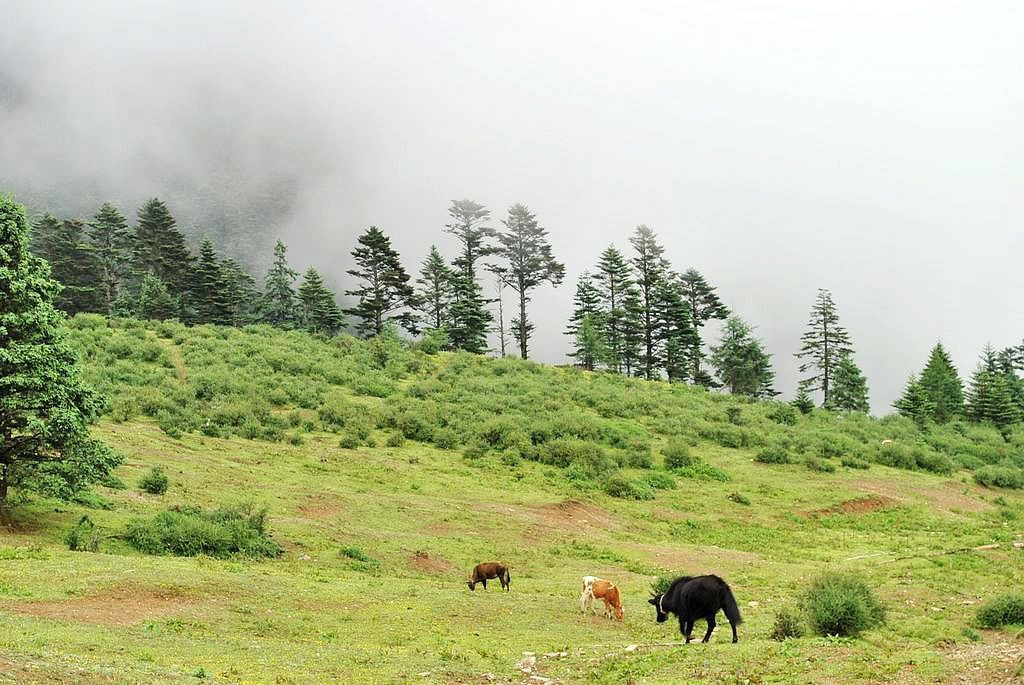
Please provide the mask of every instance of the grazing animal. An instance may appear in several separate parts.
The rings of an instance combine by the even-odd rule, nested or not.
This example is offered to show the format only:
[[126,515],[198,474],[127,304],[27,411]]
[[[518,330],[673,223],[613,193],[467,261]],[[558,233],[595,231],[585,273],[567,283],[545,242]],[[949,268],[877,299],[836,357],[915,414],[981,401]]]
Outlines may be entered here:
[[618,620],[623,620],[624,614],[618,588],[610,582],[593,576],[583,576],[582,581],[582,592],[580,598],[581,611],[585,613],[590,607],[592,602],[595,598],[604,601],[604,615],[610,618],[613,613]]
[[475,565],[470,578],[467,583],[470,590],[473,591],[477,583],[481,583],[486,591],[487,580],[496,578],[500,581],[501,585],[504,590],[509,590],[510,580],[509,568],[507,564],[499,562],[486,562]]
[[655,607],[657,614],[657,623],[667,621],[669,613],[675,613],[678,617],[680,629],[688,644],[692,639],[692,633],[695,621],[700,618],[706,619],[708,628],[702,642],[707,643],[716,625],[715,616],[719,610],[723,610],[732,628],[732,643],[738,642],[736,627],[742,620],[735,598],[728,584],[716,575],[703,575],[694,577],[686,576],[675,579],[665,593],[656,595],[647,601]]

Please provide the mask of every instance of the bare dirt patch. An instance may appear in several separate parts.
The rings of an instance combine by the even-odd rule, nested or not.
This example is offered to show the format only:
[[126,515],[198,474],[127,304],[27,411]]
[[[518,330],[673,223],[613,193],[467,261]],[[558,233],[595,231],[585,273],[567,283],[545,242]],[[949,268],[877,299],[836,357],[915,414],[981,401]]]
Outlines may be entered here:
[[997,642],[964,645],[948,650],[947,655],[961,670],[950,678],[947,682],[960,683],[1024,683],[1024,642]]
[[317,519],[333,518],[344,512],[345,508],[338,496],[330,493],[321,492],[313,494],[302,504],[298,506],[297,510],[304,518]]
[[452,573],[457,570],[454,564],[440,556],[432,554],[426,551],[418,551],[409,557],[409,562],[412,567],[422,572],[432,574],[442,574],[447,575]]
[[555,528],[574,528],[576,524],[593,525],[605,530],[612,526],[614,520],[612,516],[599,507],[573,499],[567,499],[559,502],[533,506],[529,509],[539,517],[541,522]]
[[804,513],[805,516],[822,516],[838,514],[843,514],[860,515],[872,512],[895,504],[896,500],[883,496],[874,495],[865,497],[850,499],[829,507]]
[[168,614],[195,604],[196,600],[181,590],[173,588],[150,588],[130,586],[119,586],[90,595],[59,600],[27,601],[4,601],[0,606],[4,610],[28,616],[72,622],[116,626],[129,626],[145,620]]
[[947,512],[961,511],[968,512],[979,512],[990,506],[980,499],[964,492],[964,484],[954,481],[948,481],[932,486],[907,487],[906,483],[895,482],[879,479],[862,479],[852,483],[853,487],[862,491],[899,500],[921,499],[937,510]]

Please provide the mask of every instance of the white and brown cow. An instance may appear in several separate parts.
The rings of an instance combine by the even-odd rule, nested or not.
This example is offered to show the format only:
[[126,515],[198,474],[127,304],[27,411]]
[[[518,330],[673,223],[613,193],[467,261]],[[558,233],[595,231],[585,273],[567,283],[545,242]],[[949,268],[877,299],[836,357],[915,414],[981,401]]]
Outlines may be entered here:
[[582,581],[582,592],[580,598],[581,611],[586,613],[594,599],[602,600],[605,608],[604,615],[610,618],[613,614],[619,621],[623,620],[624,613],[618,588],[609,581],[593,576],[583,576]]

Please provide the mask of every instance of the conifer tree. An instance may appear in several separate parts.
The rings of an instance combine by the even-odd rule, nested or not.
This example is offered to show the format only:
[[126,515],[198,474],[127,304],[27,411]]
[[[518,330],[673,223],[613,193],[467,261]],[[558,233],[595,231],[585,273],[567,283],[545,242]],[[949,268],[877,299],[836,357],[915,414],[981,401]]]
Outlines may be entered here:
[[504,281],[519,297],[519,315],[511,321],[511,329],[519,344],[521,357],[525,360],[528,356],[528,341],[535,326],[527,319],[527,305],[531,298],[531,292],[545,282],[557,287],[564,279],[564,265],[554,259],[547,237],[547,231],[539,225],[534,214],[524,205],[516,204],[508,209],[508,218],[502,221],[507,230],[497,233],[498,246],[495,254],[505,259],[505,264],[498,267],[496,271]]
[[930,418],[939,424],[943,424],[955,417],[963,414],[964,404],[963,384],[950,357],[940,342],[935,345],[930,354],[929,359],[918,381],[931,409]]
[[664,248],[657,242],[656,234],[646,225],[639,225],[630,240],[635,252],[631,262],[634,272],[634,279],[639,295],[641,330],[643,341],[639,360],[643,376],[649,380],[654,379],[661,364],[657,312],[659,290],[663,281],[667,279],[668,263],[663,257]]
[[[574,309],[565,333],[571,337],[575,346],[568,356],[575,358],[580,366],[588,370],[593,371],[597,363],[604,361],[607,354],[606,346],[595,341],[595,337],[602,338],[603,313],[600,308],[600,295],[589,272],[584,272],[577,281],[577,287],[574,299]],[[581,335],[581,329],[586,322],[588,328],[585,335]],[[596,356],[598,351],[604,352],[605,357]]]
[[705,375],[701,371],[700,364],[702,357],[703,344],[700,338],[701,328],[709,321],[713,319],[724,320],[729,316],[729,309],[721,302],[714,289],[697,270],[690,268],[680,278],[685,299],[689,304],[697,339],[697,343],[691,351],[691,367],[690,374],[696,384],[700,384]]
[[59,220],[47,213],[34,223],[32,247],[34,253],[48,262],[51,276],[63,286],[53,302],[56,307],[70,315],[82,312],[101,310],[101,296],[100,267],[90,246],[84,242],[84,227],[81,222],[73,220]]
[[814,402],[801,382],[798,392],[795,398],[791,401],[791,405],[793,406],[803,414],[810,414],[814,408]]
[[345,325],[344,317],[336,302],[334,295],[325,285],[320,275],[314,268],[309,267],[303,277],[303,281],[298,290],[298,299],[301,304],[302,314],[301,319],[303,325],[309,332],[332,336],[336,335]]
[[852,354],[845,354],[835,367],[834,380],[826,407],[832,409],[843,411],[853,411],[867,413],[869,410],[867,382],[861,371],[852,358]]
[[933,419],[936,413],[935,405],[921,381],[915,374],[911,374],[900,398],[894,402],[893,406],[900,415],[912,419],[922,430],[926,425],[928,420]]
[[195,269],[191,303],[195,322],[227,325],[231,323],[231,307],[230,296],[226,289],[227,284],[224,277],[222,263],[216,252],[212,243],[207,237],[201,241],[199,256]]
[[237,261],[229,257],[221,262],[219,290],[223,293],[226,305],[229,325],[238,326],[257,319],[259,304],[261,297],[255,286],[255,280],[249,273],[245,271]]
[[486,225],[490,217],[490,211],[474,200],[465,199],[452,202],[449,208],[450,223],[444,229],[460,241],[461,252],[453,262],[454,273],[453,282],[453,295],[454,303],[451,309],[451,324],[449,328],[449,343],[452,348],[479,354],[486,351],[488,332],[492,319],[482,287],[479,282],[479,260],[495,253],[495,247],[490,243],[497,233]]
[[639,287],[631,285],[624,291],[621,346],[619,353],[620,361],[623,371],[627,376],[642,375],[643,371],[642,363],[644,344],[644,312]]
[[141,279],[147,272],[154,274],[164,284],[172,295],[184,301],[188,299],[190,287],[194,282],[193,275],[194,257],[187,247],[184,236],[176,227],[176,222],[165,203],[153,197],[139,210],[135,233],[132,240],[132,269],[137,279]]
[[89,241],[100,269],[103,305],[108,316],[112,316],[114,303],[118,298],[122,286],[128,276],[131,250],[131,235],[126,218],[118,209],[109,203],[104,203],[89,224],[87,231]]
[[710,361],[723,385],[728,388],[731,393],[756,398],[770,398],[777,394],[772,387],[775,375],[771,365],[770,355],[765,351],[761,341],[753,336],[753,328],[738,316],[734,314],[727,319],[719,344],[711,347]]
[[449,346],[453,349],[462,350],[476,354],[481,354],[487,351],[487,336],[491,315],[487,308],[480,285],[472,280],[462,271],[455,269],[452,273],[452,302],[450,308],[450,327],[448,331]]
[[417,333],[415,317],[409,310],[417,305],[414,289],[409,284],[410,277],[401,264],[399,254],[392,248],[390,239],[376,227],[372,226],[358,238],[359,246],[351,252],[358,267],[347,272],[361,280],[358,289],[345,292],[358,298],[357,304],[344,312],[360,319],[357,328],[361,334],[367,337],[378,335],[383,331],[387,322],[394,321],[411,333]]
[[997,355],[991,345],[987,345],[984,349],[978,366],[971,378],[966,400],[966,415],[973,421],[993,423],[1003,433],[1004,437],[1008,437],[1008,427],[1020,419],[1020,415],[1014,402],[1004,374],[1000,371]]
[[1017,367],[1014,348],[1007,348],[1000,351],[997,355],[997,363],[998,371],[1003,375],[1012,400],[1016,408],[1018,416],[1024,416],[1024,381],[1017,375],[1016,371]]
[[595,286],[601,296],[605,327],[605,337],[609,351],[609,365],[617,372],[622,372],[624,349],[623,351],[627,313],[625,305],[626,293],[632,284],[629,264],[621,252],[612,245],[602,252],[594,279]]
[[812,308],[808,329],[801,338],[803,345],[800,352],[794,355],[799,359],[804,359],[799,368],[801,373],[812,370],[813,374],[801,382],[803,389],[809,391],[821,390],[823,394],[823,407],[829,404],[831,390],[836,369],[842,359],[852,354],[853,350],[848,333],[839,323],[838,315],[830,292],[826,289],[819,289],[816,301]]
[[146,273],[136,289],[134,298],[129,298],[126,294],[121,302],[127,301],[127,306],[118,306],[120,315],[127,315],[150,320],[163,320],[177,317],[182,309],[180,301],[170,292],[166,286],[155,274]]
[[61,316],[51,304],[61,288],[50,276],[46,263],[29,252],[29,228],[24,208],[8,196],[0,196],[0,367],[0,523],[11,525],[7,498],[12,488],[39,492],[66,499],[109,474],[120,462],[115,453],[89,435],[89,426],[98,416],[103,405],[99,397],[81,381],[75,355],[62,336]]
[[654,330],[655,340],[661,352],[660,361],[670,382],[685,382],[689,376],[691,362],[695,348],[699,348],[699,341],[689,305],[685,299],[681,283],[675,275],[667,272],[656,284],[653,298]]
[[579,366],[588,371],[594,371],[599,364],[605,363],[609,356],[609,351],[604,337],[599,315],[591,314],[585,314],[576,329],[575,338],[575,348],[572,354],[576,359]]
[[277,240],[274,250],[274,261],[265,278],[262,306],[262,319],[272,325],[282,328],[292,328],[297,324],[296,308],[296,296],[293,285],[299,273],[288,265],[286,253],[287,249],[283,241]]
[[437,330],[451,328],[451,308],[453,303],[455,287],[453,270],[446,264],[436,245],[432,245],[429,253],[422,266],[419,277],[416,282],[420,287],[418,291],[418,301],[425,328]]

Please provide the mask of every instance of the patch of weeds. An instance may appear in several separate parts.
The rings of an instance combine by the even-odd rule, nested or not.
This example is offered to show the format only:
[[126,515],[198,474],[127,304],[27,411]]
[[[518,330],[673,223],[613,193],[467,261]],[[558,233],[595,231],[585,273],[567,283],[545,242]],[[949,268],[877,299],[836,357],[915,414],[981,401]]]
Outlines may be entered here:
[[1024,624],[1024,595],[1000,595],[979,608],[977,615],[977,624],[983,628],[996,628],[1013,624]]
[[699,462],[687,467],[673,470],[677,476],[698,480],[727,482],[731,480],[731,476],[724,471],[704,462]]
[[144,553],[158,555],[191,556],[205,555],[223,559],[234,556],[251,557],[276,557],[284,551],[268,536],[265,526],[267,510],[245,506],[204,511],[196,507],[175,508],[161,513],[150,519],[137,519],[129,523],[123,536],[130,545]]
[[751,504],[750,500],[742,494],[737,492],[733,492],[726,497],[731,501],[738,504],[748,506]]
[[356,546],[346,546],[341,549],[340,554],[352,561],[351,567],[357,571],[373,573],[379,571],[380,567],[380,562],[372,557]]
[[100,537],[96,526],[87,515],[84,515],[75,526],[71,528],[63,539],[71,551],[81,551],[94,552],[98,551]]
[[848,468],[865,470],[870,468],[869,462],[859,458],[851,456],[843,456],[841,459],[841,465]]
[[608,479],[604,486],[604,491],[610,496],[622,499],[639,500],[649,500],[655,497],[654,489],[646,483],[632,480],[620,475],[616,475]]
[[791,462],[789,454],[785,447],[778,445],[770,445],[761,449],[755,457],[756,462],[768,464],[787,464]]
[[805,464],[807,468],[813,471],[827,473],[835,472],[836,468],[834,464],[828,461],[814,457],[806,459]]
[[804,636],[803,620],[799,611],[794,608],[787,607],[779,610],[776,614],[771,633],[770,634],[771,639],[778,641],[784,641],[790,638],[798,638]]
[[800,598],[800,606],[807,615],[812,630],[819,636],[854,636],[865,630],[881,624],[885,618],[885,610],[865,581],[853,575],[838,573],[829,573],[816,580]]

